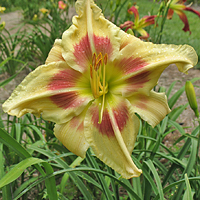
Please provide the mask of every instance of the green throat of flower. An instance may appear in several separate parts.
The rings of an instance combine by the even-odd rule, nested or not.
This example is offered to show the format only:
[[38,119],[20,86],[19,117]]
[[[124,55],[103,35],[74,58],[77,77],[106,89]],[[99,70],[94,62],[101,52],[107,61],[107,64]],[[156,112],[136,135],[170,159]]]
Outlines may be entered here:
[[90,83],[92,92],[95,99],[96,99],[102,96],[102,103],[99,104],[99,123],[101,123],[102,119],[103,112],[105,101],[105,95],[108,91],[108,85],[106,81],[106,67],[108,58],[107,53],[106,53],[103,58],[101,51],[97,56],[95,52],[93,55],[92,60],[92,64],[90,64]]

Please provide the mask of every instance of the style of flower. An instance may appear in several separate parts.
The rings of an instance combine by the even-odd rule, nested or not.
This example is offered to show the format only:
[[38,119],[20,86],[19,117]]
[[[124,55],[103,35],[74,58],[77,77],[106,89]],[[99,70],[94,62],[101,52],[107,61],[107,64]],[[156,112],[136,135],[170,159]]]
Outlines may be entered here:
[[181,19],[184,24],[184,28],[182,30],[186,32],[189,31],[191,35],[191,33],[187,17],[183,11],[189,11],[194,13],[200,17],[200,12],[197,11],[188,6],[187,6],[183,4],[187,1],[185,0],[173,0],[168,2],[169,6],[169,8],[167,16],[168,19],[172,19],[173,14],[174,12],[178,14],[179,18]]
[[64,10],[67,6],[68,5],[63,2],[63,1],[59,1],[58,3],[59,9],[60,9]]
[[7,9],[5,7],[1,7],[0,5],[0,12],[2,13]]
[[125,178],[138,177],[142,172],[134,163],[131,156],[139,129],[140,122],[135,113],[139,114],[141,118],[154,127],[170,112],[165,94],[152,91],[157,82],[159,77],[164,69],[171,63],[175,63],[181,72],[186,72],[197,63],[197,56],[193,48],[187,45],[180,46],[172,45],[158,45],[148,42],[144,42],[137,38],[126,33],[109,21],[105,19],[99,7],[91,0],[78,0],[76,3],[76,11],[78,15],[73,17],[73,23],[70,28],[63,33],[62,39],[57,39],[46,60],[46,63],[29,74],[15,90],[10,97],[3,105],[3,110],[8,113],[20,117],[27,113],[31,113],[37,116],[41,116],[45,119],[56,123],[54,130],[55,136],[72,152],[79,156],[84,157],[88,148],[91,147],[96,156],[106,164],[115,170]]
[[146,39],[150,36],[149,35],[144,28],[150,25],[155,23],[155,19],[156,15],[149,16],[145,16],[140,19],[139,20],[139,16],[138,9],[134,6],[132,6],[129,10],[128,8],[128,13],[130,14],[134,14],[134,22],[130,21],[126,21],[124,24],[120,25],[120,28],[126,28],[125,31],[129,30],[127,29],[132,29],[132,30],[137,32],[141,35],[140,38],[142,39]]

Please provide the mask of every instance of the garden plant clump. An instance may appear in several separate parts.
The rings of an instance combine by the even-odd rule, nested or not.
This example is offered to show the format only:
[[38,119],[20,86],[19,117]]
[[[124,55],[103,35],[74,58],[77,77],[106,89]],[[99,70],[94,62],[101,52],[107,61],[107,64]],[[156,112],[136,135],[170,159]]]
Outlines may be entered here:
[[[0,75],[7,78],[0,82],[1,91],[8,90],[8,86],[23,73],[31,72],[15,90],[7,101],[2,95],[1,104],[6,114],[1,111],[0,122],[0,199],[117,199],[200,199],[200,172],[199,147],[200,141],[199,96],[195,94],[199,87],[200,76],[198,58],[200,57],[199,32],[200,15],[198,8],[191,6],[190,2],[174,0],[151,1],[143,0],[134,2],[125,0],[110,1],[106,0],[100,1],[87,0],[67,1],[13,1],[9,0],[1,2],[0,9],[0,54]],[[191,78],[179,88],[174,90],[178,82],[173,82],[166,88],[159,85],[158,79],[163,71],[169,64],[174,64],[172,71],[177,67],[179,71],[179,77],[195,66],[198,73],[195,78]],[[3,13],[12,11],[19,10],[23,19],[12,29],[7,29],[7,23],[3,18]],[[179,117],[186,110],[192,114],[194,126],[188,127],[178,121]],[[171,140],[172,144],[168,146],[165,141],[171,137],[175,132],[178,136],[175,140]],[[185,104],[175,107],[176,103],[182,98],[184,93],[186,98]]]

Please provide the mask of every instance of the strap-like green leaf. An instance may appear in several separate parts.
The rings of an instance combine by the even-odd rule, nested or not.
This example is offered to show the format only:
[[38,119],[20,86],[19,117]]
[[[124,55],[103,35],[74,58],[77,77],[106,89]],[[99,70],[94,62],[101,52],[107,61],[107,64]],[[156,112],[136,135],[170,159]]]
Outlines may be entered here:
[[160,196],[160,200],[164,200],[163,188],[162,187],[161,181],[155,168],[151,160],[147,160],[149,161],[144,161],[147,165],[153,174],[154,177],[158,188],[158,192]]
[[6,185],[12,182],[18,178],[23,172],[26,168],[32,165],[37,164],[43,162],[44,162],[44,160],[36,158],[30,157],[32,158],[28,158],[24,160],[19,163],[9,171],[6,175],[1,178],[0,183],[0,188],[1,188]]
[[190,184],[188,178],[187,174],[185,174],[186,189],[183,197],[183,200],[190,200],[191,199],[192,200],[193,198],[194,193],[192,193]]

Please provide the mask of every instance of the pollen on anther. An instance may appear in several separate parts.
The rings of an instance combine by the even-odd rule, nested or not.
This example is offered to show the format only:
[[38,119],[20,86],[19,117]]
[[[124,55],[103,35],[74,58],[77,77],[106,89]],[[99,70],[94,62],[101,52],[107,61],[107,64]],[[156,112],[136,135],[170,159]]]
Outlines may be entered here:
[[97,58],[96,57],[96,53],[94,53],[92,59],[92,65],[95,66],[96,64]]
[[102,60],[103,59],[99,60],[94,69],[97,71],[102,64]]
[[107,52],[104,56],[104,63],[106,66],[108,58]]
[[97,61],[102,60],[102,53],[100,52],[97,58]]

